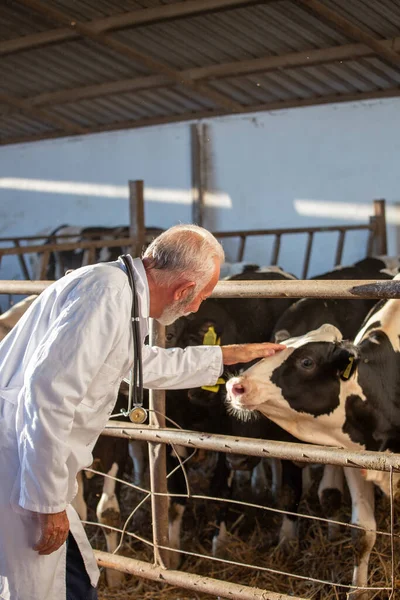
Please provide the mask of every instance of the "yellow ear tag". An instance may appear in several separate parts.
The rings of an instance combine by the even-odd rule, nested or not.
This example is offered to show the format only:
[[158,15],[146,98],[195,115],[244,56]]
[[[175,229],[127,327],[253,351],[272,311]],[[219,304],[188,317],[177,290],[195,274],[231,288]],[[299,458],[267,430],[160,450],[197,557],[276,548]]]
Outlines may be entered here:
[[224,379],[223,378],[219,378],[215,386],[202,386],[202,388],[201,389],[212,392],[217,393],[219,390],[220,385],[224,385],[226,383]]
[[[213,326],[210,326],[204,336],[203,341],[203,345],[207,345],[211,346],[220,345],[220,339],[217,335]],[[225,381],[221,378],[219,378],[216,385],[212,386],[201,386],[203,390],[212,392],[217,393],[221,384],[225,384]]]
[[346,368],[342,374],[342,378],[345,379],[349,379],[351,373],[354,360],[354,357],[349,357],[349,362]]
[[216,345],[220,345],[220,338],[218,338],[214,328],[213,326],[210,326],[205,334],[203,338],[203,345],[208,345],[212,346]]

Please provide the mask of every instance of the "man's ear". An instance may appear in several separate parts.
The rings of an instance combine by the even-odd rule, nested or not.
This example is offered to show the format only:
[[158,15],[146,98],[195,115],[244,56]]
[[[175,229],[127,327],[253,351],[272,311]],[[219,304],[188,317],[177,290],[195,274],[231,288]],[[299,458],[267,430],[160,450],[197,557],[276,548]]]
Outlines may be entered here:
[[192,291],[194,288],[196,284],[195,282],[186,281],[177,286],[174,291],[174,301],[181,301],[187,299],[189,295]]

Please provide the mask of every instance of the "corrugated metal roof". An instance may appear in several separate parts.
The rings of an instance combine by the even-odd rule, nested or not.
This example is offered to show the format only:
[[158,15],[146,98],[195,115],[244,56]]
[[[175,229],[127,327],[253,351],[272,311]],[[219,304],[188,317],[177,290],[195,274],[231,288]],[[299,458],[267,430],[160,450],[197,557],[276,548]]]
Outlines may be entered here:
[[[393,0],[265,0],[169,0],[161,2],[157,0],[14,0],[0,4],[0,143],[108,129],[224,114],[308,104],[400,95],[400,2]],[[79,23],[93,29],[79,31]],[[95,31],[101,38],[91,38]],[[114,47],[114,40],[124,46]]]

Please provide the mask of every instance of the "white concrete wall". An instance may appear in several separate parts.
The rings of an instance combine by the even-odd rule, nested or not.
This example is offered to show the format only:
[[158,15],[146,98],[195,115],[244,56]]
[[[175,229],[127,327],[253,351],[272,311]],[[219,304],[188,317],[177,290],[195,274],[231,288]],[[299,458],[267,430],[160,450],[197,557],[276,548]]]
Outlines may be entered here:
[[[397,225],[400,220],[396,205],[400,199],[400,178],[398,165],[400,152],[400,98],[382,101],[332,105],[222,118],[210,122],[210,151],[213,160],[212,187],[216,194],[209,196],[204,226],[217,230],[307,226],[366,221],[374,198],[386,198],[389,205],[389,252],[397,253]],[[32,234],[54,228],[63,223],[83,225],[114,225],[128,223],[127,180],[144,178],[146,186],[146,224],[167,227],[180,221],[191,221],[190,126],[186,123],[166,126],[33,143],[0,148],[0,236]],[[286,241],[279,261],[283,267],[298,274],[306,238],[296,237]],[[333,260],[335,235],[317,242],[310,274],[329,270]],[[345,245],[345,262],[350,263],[365,255],[365,234],[353,234]],[[245,259],[265,264],[269,262],[271,243],[254,239],[249,245]],[[0,268],[0,279],[18,279],[22,277],[17,260],[5,257]],[[226,244],[229,259],[234,257],[235,243]]]

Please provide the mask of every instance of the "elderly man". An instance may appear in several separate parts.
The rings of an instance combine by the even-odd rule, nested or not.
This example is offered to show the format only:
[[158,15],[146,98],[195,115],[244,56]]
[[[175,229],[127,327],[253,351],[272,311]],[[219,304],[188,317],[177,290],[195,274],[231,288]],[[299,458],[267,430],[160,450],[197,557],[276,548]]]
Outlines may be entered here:
[[[0,345],[0,599],[5,600],[88,600],[95,598],[98,571],[91,548],[76,513],[71,506],[76,490],[76,474],[92,462],[92,450],[113,409],[121,381],[129,372],[133,359],[130,319],[133,298],[124,262],[117,261],[77,269],[53,284],[42,293]],[[152,242],[141,259],[128,257],[133,272],[138,300],[141,343],[148,333],[148,316],[168,325],[182,315],[197,311],[202,301],[210,295],[218,280],[223,251],[216,239],[204,229],[190,225],[180,225],[167,230]],[[224,366],[267,356],[283,348],[272,343],[242,346],[207,346],[168,350],[155,347],[142,346],[144,385],[148,388],[184,388],[215,384]]]

